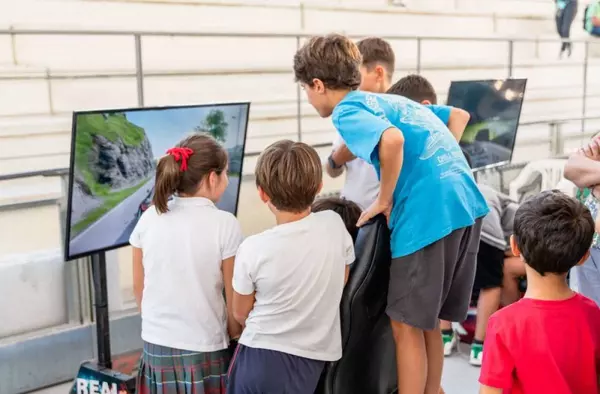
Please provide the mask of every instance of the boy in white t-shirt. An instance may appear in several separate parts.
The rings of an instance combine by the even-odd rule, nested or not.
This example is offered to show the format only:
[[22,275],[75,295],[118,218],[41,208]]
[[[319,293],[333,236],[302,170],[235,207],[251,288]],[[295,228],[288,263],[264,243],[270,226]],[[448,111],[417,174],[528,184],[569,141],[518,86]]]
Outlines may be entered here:
[[[370,206],[377,196],[379,191],[379,181],[373,166],[361,159],[355,158],[347,162],[336,154],[337,149],[344,143],[342,139],[338,134],[333,144],[333,151],[327,160],[326,171],[333,178],[339,177],[346,169],[346,179],[341,194],[345,198],[358,204],[363,210]],[[385,93],[390,88],[395,66],[395,56],[393,50],[388,42],[378,37],[370,37],[356,43],[363,58],[363,62],[360,68],[361,80],[360,90],[376,93]]]
[[352,239],[339,215],[332,211],[311,213],[311,205],[322,186],[322,168],[318,154],[312,147],[299,142],[281,141],[270,145],[259,157],[255,172],[259,196],[275,216],[277,224],[274,228],[247,238],[240,247],[236,256],[233,279],[233,312],[236,319],[245,327],[230,366],[228,389],[229,394],[257,394],[272,393],[305,394],[314,392],[326,362],[338,360],[342,356],[339,307],[345,282],[349,271],[348,267],[355,259]]

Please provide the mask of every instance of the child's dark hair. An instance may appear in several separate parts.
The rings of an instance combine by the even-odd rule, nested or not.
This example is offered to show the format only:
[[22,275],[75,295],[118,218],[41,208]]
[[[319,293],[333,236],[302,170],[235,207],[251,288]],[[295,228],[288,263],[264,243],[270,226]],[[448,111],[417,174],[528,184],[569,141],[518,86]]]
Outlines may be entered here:
[[256,183],[270,199],[272,206],[281,211],[299,213],[309,208],[320,190],[322,183],[322,166],[318,153],[310,146],[304,143],[287,140],[283,140],[274,143],[266,148],[259,157],[255,169]]
[[[203,134],[192,134],[178,143],[174,149],[160,159],[157,166],[154,194],[152,201],[159,213],[166,213],[168,209],[168,200],[173,194],[178,193],[193,195],[197,190],[202,180],[213,171],[219,176],[227,168],[228,160],[227,153],[220,144],[210,136]],[[189,153],[178,153],[178,147]]]
[[579,263],[591,246],[594,233],[594,223],[590,211],[581,203],[557,190],[543,192],[522,203],[515,215],[514,228],[514,236],[518,247],[527,265],[542,275],[547,273],[558,274],[565,274],[573,267]]
[[393,94],[400,95],[420,103],[426,100],[433,104],[437,104],[437,96],[435,90],[429,81],[420,75],[413,74],[403,77],[398,81],[388,90],[387,94]]
[[362,40],[357,43],[357,46],[362,56],[362,65],[366,67],[370,70],[373,66],[379,65],[383,66],[386,70],[390,78],[392,78],[395,68],[395,54],[390,44],[386,40],[376,37],[370,37]]
[[296,81],[312,87],[314,79],[320,79],[328,89],[344,89],[357,90],[361,82],[360,66],[362,62],[362,56],[356,45],[347,37],[337,34],[333,34],[326,36],[319,36],[313,37],[301,48],[295,53],[293,65]]
[[355,242],[358,234],[358,228],[356,225],[361,215],[362,211],[360,207],[355,203],[344,198],[332,197],[327,198],[321,198],[315,201],[312,206],[312,212],[317,212],[331,210],[340,215],[344,223],[354,242]]

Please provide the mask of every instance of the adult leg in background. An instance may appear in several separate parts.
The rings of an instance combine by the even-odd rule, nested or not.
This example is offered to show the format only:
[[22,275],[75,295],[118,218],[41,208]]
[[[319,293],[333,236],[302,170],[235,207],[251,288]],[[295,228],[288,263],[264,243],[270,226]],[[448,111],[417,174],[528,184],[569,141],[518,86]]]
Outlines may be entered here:
[[578,2],[575,0],[568,2],[562,12],[561,23],[559,34],[564,41],[565,49],[568,53],[568,56],[570,56],[572,51],[572,44],[570,40],[570,35],[571,27],[577,13],[578,7]]

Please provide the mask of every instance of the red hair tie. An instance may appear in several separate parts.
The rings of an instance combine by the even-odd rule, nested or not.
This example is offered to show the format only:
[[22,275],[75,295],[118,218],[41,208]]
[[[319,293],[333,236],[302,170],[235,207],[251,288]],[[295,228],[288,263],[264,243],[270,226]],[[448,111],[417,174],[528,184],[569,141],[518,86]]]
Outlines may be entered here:
[[185,147],[174,147],[176,148],[171,148],[167,150],[166,154],[173,156],[177,162],[181,162],[180,166],[180,170],[183,172],[188,169],[187,162],[190,156],[194,153],[192,149]]

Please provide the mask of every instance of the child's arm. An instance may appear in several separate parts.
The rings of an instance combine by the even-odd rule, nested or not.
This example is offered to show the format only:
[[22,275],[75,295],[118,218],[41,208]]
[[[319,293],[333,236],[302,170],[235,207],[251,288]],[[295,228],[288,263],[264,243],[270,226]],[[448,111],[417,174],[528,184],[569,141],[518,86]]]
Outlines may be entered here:
[[441,105],[426,105],[438,118],[444,122],[455,138],[459,142],[470,119],[470,115],[468,112],[458,108]]
[[361,216],[357,225],[361,226],[380,213],[383,213],[389,218],[393,202],[393,194],[399,178],[403,163],[404,136],[399,129],[393,127],[384,131],[381,137],[381,141],[379,145],[380,173],[380,187],[379,194],[376,200]]
[[141,312],[142,299],[144,286],[144,269],[142,259],[143,256],[142,249],[136,247],[132,247],[133,264],[133,283],[134,295],[138,308]]
[[363,104],[350,102],[337,107],[333,117],[333,122],[348,148],[353,155],[371,164],[378,159],[380,166],[380,189],[378,197],[372,205],[364,211],[357,225],[361,226],[377,214],[384,213],[387,217],[391,211],[393,200],[393,193],[401,171],[403,160],[404,137],[401,131],[395,127],[385,118],[377,115]]
[[581,151],[572,155],[568,160],[564,170],[564,176],[578,187],[582,188],[589,187],[600,184],[600,162],[585,156]]
[[470,119],[470,115],[468,112],[458,108],[452,108],[447,126],[458,142],[460,142],[465,129]]
[[236,260],[233,270],[232,281],[232,314],[235,319],[243,327],[245,327],[245,322],[254,306],[255,300],[255,291],[254,274],[256,263],[255,257],[257,253],[246,241],[240,245],[237,253]]
[[498,388],[488,387],[490,386],[481,385],[480,388],[479,394],[502,394],[503,392],[503,390]]
[[488,324],[485,342],[486,349],[483,354],[483,361],[479,381],[481,385],[481,389],[480,393],[501,393],[503,389],[511,389],[513,381],[513,376],[515,369],[515,363],[509,348],[502,333],[506,331],[502,329],[502,322],[496,313],[490,317]]
[[233,315],[235,319],[241,326],[241,327],[245,327],[245,322],[254,306],[255,300],[255,292],[250,293],[252,294],[246,295],[240,294],[235,291],[233,293]]
[[224,284],[228,317],[227,318],[227,328],[230,339],[237,339],[241,335],[242,329],[241,325],[234,316],[233,309],[233,288],[232,284],[233,278],[234,263],[235,257],[231,257],[222,261],[222,272]]

